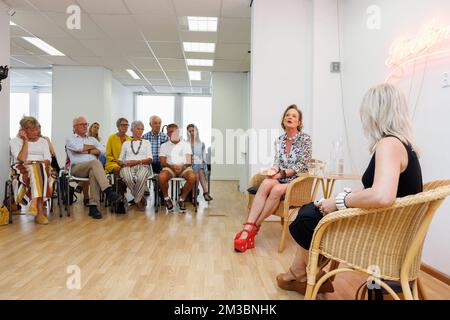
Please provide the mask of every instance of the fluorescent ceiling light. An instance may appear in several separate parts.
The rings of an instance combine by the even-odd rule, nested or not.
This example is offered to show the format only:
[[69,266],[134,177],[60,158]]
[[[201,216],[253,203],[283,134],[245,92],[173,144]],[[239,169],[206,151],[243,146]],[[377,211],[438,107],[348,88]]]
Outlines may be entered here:
[[201,71],[189,71],[189,74],[190,80],[201,80]]
[[213,66],[213,60],[203,59],[186,59],[187,61],[187,65],[192,66],[204,66],[208,67]]
[[125,70],[131,75],[134,79],[139,80],[141,79],[134,70],[130,69]]
[[184,51],[189,52],[199,52],[214,53],[215,51],[215,43],[210,43],[190,42],[183,42],[184,50]]
[[216,32],[217,30],[218,17],[198,17],[188,16],[188,25],[189,31],[195,31],[212,32]]
[[15,26],[18,24],[13,23],[15,22],[10,21],[9,24],[11,26]]
[[64,54],[55,48],[44,41],[38,38],[34,37],[22,37],[22,38],[40,49],[50,55],[55,56],[65,56],[65,54]]

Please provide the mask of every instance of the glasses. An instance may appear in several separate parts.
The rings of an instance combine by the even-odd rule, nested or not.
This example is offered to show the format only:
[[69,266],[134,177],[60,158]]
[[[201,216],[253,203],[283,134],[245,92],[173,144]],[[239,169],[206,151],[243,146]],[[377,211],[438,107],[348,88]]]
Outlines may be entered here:
[[127,123],[122,123],[118,126],[124,126],[128,127],[130,125]]
[[89,123],[79,123],[77,124],[75,125],[77,126],[89,126]]

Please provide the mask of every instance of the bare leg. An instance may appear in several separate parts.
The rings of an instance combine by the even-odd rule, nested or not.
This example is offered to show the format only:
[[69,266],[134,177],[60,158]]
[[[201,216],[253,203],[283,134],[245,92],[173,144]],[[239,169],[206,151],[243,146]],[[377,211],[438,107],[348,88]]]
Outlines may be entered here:
[[182,189],[180,200],[185,201],[188,194],[191,191],[195,184],[196,176],[194,172],[192,171],[187,171],[183,176],[183,177],[186,181]]
[[288,185],[289,184],[276,184],[272,189],[267,199],[264,207],[256,222],[256,225],[260,226],[265,219],[269,216],[273,214],[278,208],[280,203],[281,198],[286,192]]
[[297,244],[297,249],[293,260],[289,269],[293,272],[288,272],[281,275],[285,281],[289,281],[296,280],[300,282],[306,281],[307,275],[306,270],[308,261],[308,257],[309,251],[305,249],[298,245]]
[[207,193],[209,192],[207,183],[204,170],[203,169],[199,171],[198,174],[201,186],[202,186],[203,192],[203,193]]
[[166,171],[162,171],[159,175],[159,186],[160,190],[165,198],[169,197],[168,196],[169,180],[171,179],[171,175],[170,173]]

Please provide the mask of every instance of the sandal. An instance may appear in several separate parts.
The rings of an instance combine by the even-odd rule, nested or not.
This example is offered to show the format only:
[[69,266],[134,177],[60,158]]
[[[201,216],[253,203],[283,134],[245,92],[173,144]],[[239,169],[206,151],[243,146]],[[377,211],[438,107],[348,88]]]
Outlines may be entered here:
[[[287,281],[283,279],[282,274],[279,274],[276,278],[278,286],[282,289],[289,291],[295,291],[303,295],[306,295],[307,281],[297,281],[298,277],[294,274],[290,267],[289,269],[289,273],[296,278],[293,280]],[[334,292],[334,288],[332,283],[329,277],[322,285],[319,289],[317,293],[323,293]],[[321,271],[317,276],[317,282],[326,272]]]

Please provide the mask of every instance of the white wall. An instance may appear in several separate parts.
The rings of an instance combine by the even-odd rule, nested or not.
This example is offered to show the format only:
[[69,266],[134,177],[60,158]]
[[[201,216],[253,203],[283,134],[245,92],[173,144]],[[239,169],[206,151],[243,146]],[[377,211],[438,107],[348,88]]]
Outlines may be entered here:
[[[245,132],[248,128],[248,73],[242,73],[214,72],[212,75],[212,126],[213,130],[218,130],[222,133],[224,143],[226,136],[226,129],[243,129]],[[219,180],[239,180],[244,169],[244,165],[232,164],[213,164],[211,173],[212,179]],[[218,155],[217,150],[220,146],[216,142],[212,141],[212,155]],[[235,159],[240,156],[235,147]],[[223,147],[223,159],[226,159],[226,152]]]
[[[125,87],[118,81],[116,79],[112,79],[112,96],[111,115],[113,126],[112,130],[116,129],[115,128],[115,123],[118,118],[124,117],[131,123],[134,117],[133,113],[134,107],[134,96],[132,91]],[[146,124],[146,118],[142,121]],[[107,137],[105,134],[105,139]]]
[[[282,114],[286,107],[292,104],[297,104],[304,113],[304,131],[311,134],[312,104],[312,2],[308,0],[259,0],[253,2],[252,13],[251,86],[251,128],[258,129],[281,129],[280,125]],[[268,164],[261,163],[262,159],[258,157],[257,163],[251,163],[251,174],[255,173]],[[250,150],[250,158],[256,160],[255,155],[256,150]],[[267,141],[267,148],[273,149],[273,141]],[[254,146],[257,142],[252,138],[249,145]]]
[[[0,172],[0,199],[3,200],[4,194],[4,182],[9,178],[9,171],[6,169],[9,165],[9,138],[9,119],[9,78],[2,81],[2,90],[0,93],[0,137],[3,137],[0,141],[0,168],[2,168]],[[10,36],[9,17],[6,13],[6,9],[3,3],[0,2],[0,65],[10,65]]]
[[[370,0],[342,0],[344,14],[343,18],[344,46],[344,89],[345,107],[348,115],[349,131],[353,157],[360,172],[367,166],[369,155],[366,151],[366,141],[362,133],[358,112],[361,99],[370,86],[383,82],[389,71],[385,64],[391,43],[400,36],[405,35],[413,36],[417,35],[422,25],[429,23],[434,17],[450,26],[450,2],[446,0],[400,0],[392,1]],[[450,133],[448,122],[450,118],[450,88],[445,89],[441,87],[443,72],[450,72],[450,59],[448,55],[439,59],[430,59],[425,70],[423,62],[416,65],[416,73],[412,75],[413,65],[407,67],[403,78],[397,83],[409,97],[410,113],[417,107],[414,122],[418,143],[422,150],[421,162],[424,182],[441,178],[450,179],[450,145],[449,141]],[[448,231],[450,224],[450,200],[447,200],[437,213],[430,228],[424,249],[423,261],[445,273],[450,275],[450,235]],[[381,10],[381,30],[369,30],[366,26],[367,17],[366,10],[369,5],[378,5]],[[424,79],[422,91],[420,89],[423,75]],[[450,41],[446,47],[450,48]],[[323,87],[323,91],[328,89]]]
[[111,118],[111,99],[112,76],[111,71],[100,67],[83,67],[61,66],[54,66],[53,71],[53,106],[52,114],[53,118],[52,135],[60,164],[64,163],[65,156],[64,147],[66,137],[72,134],[72,119],[77,116],[82,115],[86,117],[89,123],[95,122],[99,122],[101,126],[101,136],[105,137],[112,131],[115,126]]

